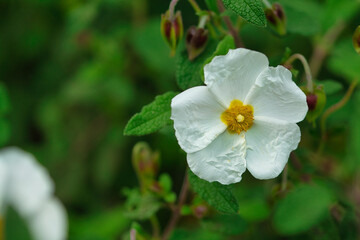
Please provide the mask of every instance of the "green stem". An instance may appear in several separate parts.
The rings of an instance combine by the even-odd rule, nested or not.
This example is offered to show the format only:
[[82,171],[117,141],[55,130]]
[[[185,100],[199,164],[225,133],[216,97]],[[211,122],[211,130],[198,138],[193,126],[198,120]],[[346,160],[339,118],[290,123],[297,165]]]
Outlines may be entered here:
[[201,10],[198,4],[197,4],[196,0],[188,0],[191,5],[195,11],[196,13],[200,13],[201,11]]
[[358,82],[356,81],[358,80],[354,80],[351,84],[343,98],[338,102],[327,109],[322,116],[320,124],[321,132],[321,139],[320,144],[318,150],[318,154],[320,154],[323,150],[326,139],[327,138],[326,133],[326,121],[329,116],[333,113],[340,109],[347,103],[351,96]]
[[316,42],[312,55],[310,58],[309,62],[310,68],[314,78],[316,78],[329,51],[332,47],[340,34],[344,29],[346,25],[343,21],[339,21],[334,27],[330,28],[327,32],[320,40]]
[[[233,25],[231,21],[229,16],[224,15],[223,18],[224,21],[230,33],[233,37],[235,42],[235,44],[237,48],[244,47],[244,45],[239,35],[237,30],[236,29]],[[220,14],[221,12],[222,14],[225,10],[224,4],[223,4],[222,0],[217,0],[217,3]]]
[[154,216],[151,216],[150,220],[152,227],[153,232],[153,236],[155,239],[159,239],[160,235],[160,225],[157,217],[155,216],[157,215],[152,215]]
[[268,8],[272,8],[272,6],[268,0],[263,0],[264,5]]
[[203,16],[201,16],[199,20],[198,27],[199,28],[204,28],[208,20],[209,16],[205,15]]
[[307,90],[311,93],[313,93],[313,84],[311,72],[309,65],[305,57],[302,55],[298,53],[291,55],[290,58],[283,64],[286,65],[291,66],[292,62],[297,59],[300,60],[304,68],[306,78],[307,82]]

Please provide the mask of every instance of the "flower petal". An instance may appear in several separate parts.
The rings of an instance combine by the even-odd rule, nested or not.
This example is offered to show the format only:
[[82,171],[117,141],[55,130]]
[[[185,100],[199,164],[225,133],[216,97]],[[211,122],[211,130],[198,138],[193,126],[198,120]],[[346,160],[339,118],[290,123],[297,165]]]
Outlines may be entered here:
[[212,61],[204,67],[205,83],[218,98],[224,106],[228,107],[231,101],[235,99],[242,101],[244,101],[251,87],[255,82],[260,73],[268,67],[268,59],[264,54],[246,49],[240,47],[239,49],[231,50],[224,56],[215,56]]
[[25,217],[30,215],[37,211],[49,197],[50,197],[54,190],[54,185],[47,172],[44,167],[41,166],[32,155],[17,148],[8,148],[0,152],[0,161],[6,163],[8,170],[8,176],[7,193],[6,191],[7,198],[6,200],[16,209],[21,216]]
[[246,132],[247,153],[246,160],[247,168],[255,178],[262,179],[269,179],[277,177],[282,171],[288,160],[290,152],[296,149],[301,137],[301,133],[299,127],[295,124],[263,117],[259,117],[254,120],[253,126]]
[[254,117],[263,116],[290,122],[295,123],[303,120],[306,115],[308,108],[305,94],[300,89],[292,80],[291,72],[282,66],[275,67],[270,67],[263,72],[256,81],[244,103],[252,105],[254,109]]
[[199,86],[187,90],[174,97],[171,104],[172,110],[171,118],[174,122],[174,126],[179,144],[183,150],[189,153],[199,151],[207,146],[220,134],[226,129],[226,125],[221,121],[220,116],[225,109],[217,102],[215,96],[209,92],[208,88],[204,86]]
[[53,198],[49,199],[35,215],[28,219],[30,230],[34,239],[41,240],[65,240],[67,235],[67,219],[66,212],[64,208],[60,202],[57,199]]
[[187,159],[190,169],[199,177],[210,182],[217,181],[223,184],[229,184],[239,182],[242,174],[246,169],[245,157],[246,153],[245,138],[244,134],[231,134],[225,131],[204,149],[187,155]]

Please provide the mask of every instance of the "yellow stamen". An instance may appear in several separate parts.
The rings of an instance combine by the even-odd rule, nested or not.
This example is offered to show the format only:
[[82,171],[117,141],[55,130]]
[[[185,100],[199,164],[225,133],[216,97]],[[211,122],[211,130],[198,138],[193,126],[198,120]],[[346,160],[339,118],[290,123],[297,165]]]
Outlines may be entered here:
[[235,133],[239,134],[243,131],[247,131],[252,126],[254,118],[253,117],[253,107],[250,105],[243,105],[243,104],[240,100],[234,99],[230,104],[229,108],[224,111],[221,115],[221,119],[227,126],[228,131],[233,134]]

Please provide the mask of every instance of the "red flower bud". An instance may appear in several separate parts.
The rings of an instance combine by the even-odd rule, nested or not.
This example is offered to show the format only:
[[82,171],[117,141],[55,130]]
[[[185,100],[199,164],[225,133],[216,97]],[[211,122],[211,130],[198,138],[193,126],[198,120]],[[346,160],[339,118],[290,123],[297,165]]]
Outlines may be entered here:
[[205,48],[207,43],[208,37],[208,30],[207,30],[203,28],[198,28],[194,26],[193,26],[188,29],[186,36],[186,46],[189,60],[193,60],[194,59],[199,55],[200,55]]
[[306,96],[306,100],[308,105],[309,111],[313,111],[316,107],[317,99],[317,95],[313,94],[310,94]]
[[183,25],[182,21],[181,12],[179,11],[178,10],[174,16],[170,16],[170,14],[168,10],[165,14],[162,14],[161,19],[161,34],[163,37],[165,41],[169,46],[171,50],[172,55],[175,54],[176,48],[178,45],[183,35]]
[[285,13],[282,7],[279,3],[274,3],[271,8],[267,8],[265,11],[266,17],[272,28],[280,35],[285,35],[286,33],[286,18]]

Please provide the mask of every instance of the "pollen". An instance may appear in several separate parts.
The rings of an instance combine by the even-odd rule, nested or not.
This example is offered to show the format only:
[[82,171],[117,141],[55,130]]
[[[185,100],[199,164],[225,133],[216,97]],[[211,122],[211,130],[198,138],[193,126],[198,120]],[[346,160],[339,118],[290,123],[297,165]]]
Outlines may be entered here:
[[243,131],[247,132],[248,128],[249,130],[253,124],[254,117],[253,116],[254,111],[252,106],[250,105],[244,105],[240,100],[234,99],[230,104],[229,108],[224,111],[221,115],[221,119],[227,126],[228,131],[233,134],[235,133],[239,134]]

